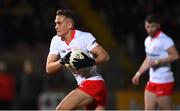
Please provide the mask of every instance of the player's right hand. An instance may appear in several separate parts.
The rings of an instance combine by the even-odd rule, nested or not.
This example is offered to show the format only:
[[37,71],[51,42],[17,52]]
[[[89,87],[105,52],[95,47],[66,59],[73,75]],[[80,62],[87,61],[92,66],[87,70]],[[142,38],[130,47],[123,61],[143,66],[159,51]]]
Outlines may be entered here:
[[69,64],[69,58],[72,52],[73,51],[71,51],[67,53],[64,57],[60,59],[60,64],[64,64],[62,65],[66,64]]
[[139,81],[140,75],[134,75],[133,79],[132,77],[132,82],[134,85],[138,85],[139,83]]

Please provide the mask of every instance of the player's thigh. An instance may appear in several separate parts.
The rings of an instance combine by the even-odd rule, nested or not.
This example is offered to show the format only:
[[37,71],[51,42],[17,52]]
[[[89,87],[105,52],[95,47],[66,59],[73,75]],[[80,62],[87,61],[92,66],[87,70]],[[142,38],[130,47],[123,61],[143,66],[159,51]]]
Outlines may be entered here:
[[154,110],[156,108],[157,102],[157,98],[156,94],[153,93],[149,91],[145,90],[144,98],[145,108],[147,110]]
[[92,102],[93,102],[93,98],[89,95],[85,93],[77,88],[78,89],[75,89],[68,94],[61,102],[58,106],[57,109],[74,109],[81,108]]
[[171,108],[171,96],[159,96],[157,100],[158,102],[158,106],[159,104],[160,109],[165,110],[170,110]]

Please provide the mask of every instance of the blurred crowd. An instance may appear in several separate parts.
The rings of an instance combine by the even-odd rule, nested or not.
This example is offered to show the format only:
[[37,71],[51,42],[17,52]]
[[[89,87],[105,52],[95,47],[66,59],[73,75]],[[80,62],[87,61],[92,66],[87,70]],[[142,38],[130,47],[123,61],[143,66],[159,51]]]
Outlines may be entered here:
[[72,79],[71,74],[66,74],[66,71],[62,70],[57,74],[51,75],[47,75],[45,71],[45,65],[46,59],[49,49],[49,45],[51,38],[55,35],[54,24],[54,18],[55,13],[58,8],[69,8],[69,5],[67,5],[65,0],[44,1],[24,0],[1,0],[0,3],[0,49],[1,53],[0,58],[0,109],[41,109],[45,108],[53,109],[56,105],[59,100],[51,103],[50,99],[55,97],[43,96],[47,93],[55,92],[59,92],[62,90],[63,93],[69,90],[76,85],[75,81],[70,79]]
[[[92,10],[96,11],[102,19],[112,30],[115,38],[118,42],[121,47],[126,50],[127,53],[136,66],[135,65],[136,68],[140,66],[143,58],[145,57],[144,44],[145,37],[147,36],[146,32],[144,28],[144,20],[147,15],[152,13],[159,14],[161,18],[161,27],[162,31],[169,35],[175,42],[178,52],[180,52],[180,37],[179,39],[180,33],[180,14],[179,16],[180,8],[180,1],[176,0],[171,1],[167,0],[134,0],[136,1],[128,0],[110,0],[112,1],[106,0],[90,0],[91,2]],[[179,90],[180,88],[180,82],[178,73],[180,73],[179,66],[180,65],[179,60],[172,65],[174,67],[172,67],[175,73],[175,77],[177,82],[176,85],[176,89]]]
[[33,44],[37,42],[48,42],[51,38],[51,37],[54,33],[54,17],[55,13],[58,8],[68,8],[68,4],[67,6],[65,0],[58,0],[50,1],[46,0],[44,1],[24,0],[1,0],[0,3],[0,38],[1,44],[6,45],[12,45],[16,43],[18,41],[24,41],[28,43],[32,43]]
[[[75,80],[73,79],[71,74],[66,70],[62,70],[53,75],[47,75],[45,71],[45,63],[51,38],[55,35],[54,24],[55,11],[60,8],[65,8],[72,9],[67,0],[19,0],[0,0],[0,73],[0,109],[40,109],[40,103],[44,98],[43,94],[46,92],[58,91],[62,92],[62,97],[64,92],[71,90],[71,88],[76,86]],[[90,0],[92,11],[93,9],[111,29],[120,46],[125,47],[130,56],[138,58],[134,62],[138,66],[144,55],[144,41],[146,34],[144,28],[144,19],[147,14],[152,12],[161,14],[163,20],[162,29],[175,40],[176,44],[180,44],[180,38],[179,40],[180,32],[177,30],[180,29],[180,1],[176,0],[171,1],[165,0],[94,0]],[[179,63],[175,63],[174,68],[176,74],[175,76],[178,81],[180,70],[178,69]],[[118,90],[118,84],[112,86],[113,80],[107,80],[110,87],[114,90]],[[43,105],[50,106],[50,102],[46,101]],[[177,83],[177,90],[179,90],[180,82]],[[180,51],[180,46],[177,45],[178,50]]]
[[142,43],[139,41],[144,40],[145,33],[144,28],[144,20],[147,15],[148,14],[153,13],[160,14],[162,21],[163,30],[165,30],[165,31],[173,36],[173,38],[178,38],[179,35],[180,37],[180,33],[178,30],[180,26],[180,15],[178,14],[180,11],[180,2],[177,0],[172,1],[164,0],[145,0],[147,1],[142,0],[138,0],[134,1],[130,0],[121,0],[123,1],[114,0],[108,1],[110,0],[91,0],[92,5],[92,9],[99,12],[100,15],[104,15],[101,17],[104,19],[114,32],[115,36],[123,42],[129,34],[133,34],[137,40],[136,43]]

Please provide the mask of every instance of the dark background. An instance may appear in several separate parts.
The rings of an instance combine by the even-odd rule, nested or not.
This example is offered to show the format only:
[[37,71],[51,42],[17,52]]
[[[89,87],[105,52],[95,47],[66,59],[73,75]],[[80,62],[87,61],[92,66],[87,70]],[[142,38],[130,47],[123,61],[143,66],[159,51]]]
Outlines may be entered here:
[[[70,0],[0,0],[0,109],[54,109],[59,101],[72,89],[77,85],[72,75],[65,68],[52,75],[47,75],[45,71],[46,58],[49,50],[49,46],[51,39],[56,33],[54,29],[54,21],[57,9],[64,8],[73,10],[78,14],[79,20],[77,29],[85,31],[90,31],[96,37],[98,42],[102,44],[110,54],[111,58],[111,61],[99,67],[99,72],[102,73],[108,87],[109,93],[108,109],[119,109],[117,99],[118,92],[129,90],[129,92],[134,91],[143,92],[145,84],[148,78],[148,73],[146,72],[141,79],[140,85],[136,87],[132,85],[131,80],[132,77],[141,64],[145,56],[144,49],[144,40],[147,35],[144,29],[144,20],[147,15],[151,13],[158,13],[162,18],[162,30],[174,40],[178,51],[180,50],[179,42],[180,43],[179,35],[180,37],[180,1],[176,0],[171,1],[169,0],[83,0],[76,0],[78,1]],[[176,81],[175,91],[180,91],[179,60],[172,65]],[[87,11],[88,5],[90,10],[93,14],[88,14],[89,18],[94,14],[99,19],[87,19],[83,15]],[[110,42],[104,41],[106,36],[99,36],[99,32],[104,33],[108,31],[111,32]],[[100,27],[98,30],[88,25],[91,24],[96,25],[97,20],[100,20],[106,28]],[[136,109],[137,105],[132,107]],[[125,107],[129,110],[128,106]],[[75,7],[77,4],[78,8]]]

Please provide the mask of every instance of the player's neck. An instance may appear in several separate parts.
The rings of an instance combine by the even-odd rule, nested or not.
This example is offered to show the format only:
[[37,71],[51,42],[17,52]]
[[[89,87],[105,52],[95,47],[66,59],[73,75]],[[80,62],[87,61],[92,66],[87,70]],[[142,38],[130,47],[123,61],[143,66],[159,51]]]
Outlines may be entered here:
[[68,45],[70,41],[71,43],[71,41],[74,37],[75,33],[75,29],[71,29],[73,30],[70,30],[67,34],[65,38],[65,41]]
[[153,39],[158,37],[161,32],[160,28],[159,30],[157,30],[155,34],[152,36],[150,37]]

